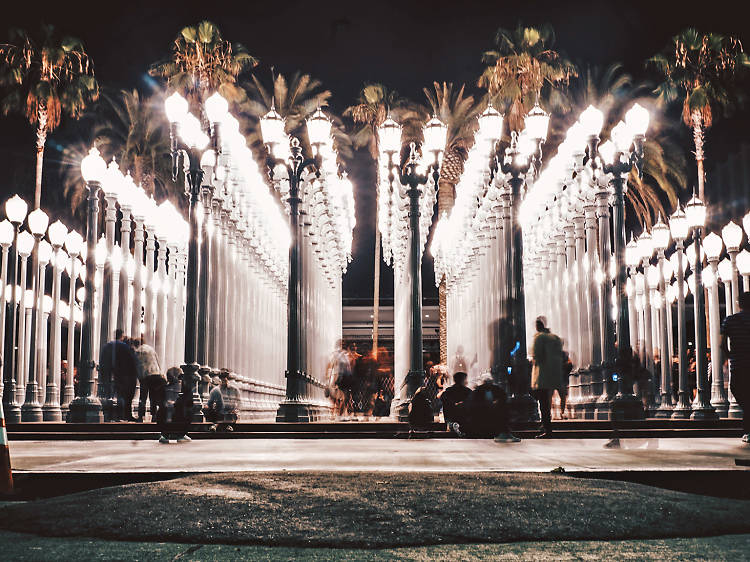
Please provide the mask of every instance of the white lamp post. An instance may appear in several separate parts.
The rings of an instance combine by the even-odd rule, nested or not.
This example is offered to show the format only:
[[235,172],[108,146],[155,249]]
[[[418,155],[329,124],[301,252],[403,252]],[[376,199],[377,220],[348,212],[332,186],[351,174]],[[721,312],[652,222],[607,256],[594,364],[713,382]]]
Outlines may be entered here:
[[689,418],[691,414],[691,409],[688,386],[687,345],[685,310],[685,297],[686,293],[685,282],[685,262],[683,248],[684,241],[688,234],[689,224],[685,214],[679,207],[672,216],[669,224],[672,236],[676,244],[676,263],[677,291],[678,356],[679,378],[678,403],[673,409],[672,418],[677,419]]
[[731,261],[732,269],[731,286],[732,290],[733,302],[732,310],[736,313],[739,309],[739,283],[736,259],[742,242],[743,234],[742,228],[731,220],[722,230],[722,237]]
[[711,346],[711,372],[712,376],[711,397],[711,403],[719,417],[727,417],[729,405],[724,384],[722,351],[720,344],[720,310],[718,290],[719,277],[718,268],[719,259],[724,246],[721,238],[714,233],[710,233],[705,237],[703,245],[706,251],[708,263],[708,269],[704,271],[703,278],[704,284],[708,289],[709,296],[708,305],[709,327]]
[[671,386],[672,350],[670,346],[672,325],[671,324],[671,302],[667,295],[667,287],[670,283],[671,273],[667,276],[667,261],[664,254],[671,241],[671,233],[669,228],[662,220],[661,214],[659,216],[657,222],[652,229],[652,236],[658,259],[658,269],[660,274],[658,287],[661,303],[660,313],[661,317],[660,346],[661,366],[660,405],[654,416],[665,418],[671,416],[673,406]]

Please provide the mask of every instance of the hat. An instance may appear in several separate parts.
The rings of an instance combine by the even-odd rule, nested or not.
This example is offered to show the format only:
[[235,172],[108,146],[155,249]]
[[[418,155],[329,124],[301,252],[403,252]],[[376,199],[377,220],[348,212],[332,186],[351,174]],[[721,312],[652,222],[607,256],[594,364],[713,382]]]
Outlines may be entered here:
[[547,320],[545,316],[541,315],[536,318],[536,322],[541,323],[546,329],[547,325]]
[[218,376],[214,376],[211,380],[211,382],[215,385],[220,385],[221,382],[219,377]]
[[219,373],[219,378],[231,378],[231,376],[229,370],[225,369],[221,369]]

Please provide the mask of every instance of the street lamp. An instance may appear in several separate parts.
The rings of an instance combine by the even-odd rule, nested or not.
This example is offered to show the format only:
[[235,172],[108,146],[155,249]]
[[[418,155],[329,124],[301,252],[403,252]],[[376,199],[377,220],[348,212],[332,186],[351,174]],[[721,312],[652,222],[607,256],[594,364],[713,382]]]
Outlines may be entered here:
[[665,252],[671,241],[671,234],[670,229],[662,220],[660,213],[657,222],[652,229],[652,236],[658,259],[659,283],[658,288],[661,302],[660,313],[661,317],[660,344],[661,370],[660,403],[655,415],[657,417],[671,417],[673,406],[671,387],[671,372],[672,350],[669,345],[671,338],[671,303],[667,293],[667,286],[671,277],[671,269],[668,276],[667,268],[669,264],[665,257]]
[[742,242],[743,234],[742,228],[731,220],[722,230],[722,237],[729,255],[732,268],[731,284],[732,296],[732,312],[735,313],[739,311],[739,283],[736,260]]
[[[107,170],[106,164],[95,147],[89,153],[81,162],[81,173],[86,184],[88,206],[86,236],[86,260],[85,293],[91,297],[83,300],[83,319],[81,327],[81,357],[78,370],[79,378],[79,386],[78,395],[69,403],[69,421],[80,423],[96,423],[102,421],[102,404],[94,392],[94,372],[95,366],[93,296],[95,292],[96,260],[95,256],[98,233],[98,194]],[[71,369],[72,360],[68,359],[69,369]],[[70,240],[75,245],[79,240]],[[73,309],[73,303],[69,301],[69,306]],[[72,382],[70,375],[68,384]],[[69,358],[72,356],[69,349]]]
[[[18,239],[20,226],[25,219],[28,211],[28,204],[16,194],[5,203],[6,216],[13,228],[12,242],[10,246],[10,265],[7,283],[9,283],[12,291],[10,302],[6,305],[9,312],[6,316],[4,351],[4,383],[3,404],[6,423],[17,423],[21,421],[21,408],[16,397],[16,386],[15,373],[19,359],[17,355],[16,343],[18,335],[17,303],[20,299],[17,282],[18,276]],[[23,314],[22,307],[19,314]]]
[[684,241],[687,238],[690,226],[686,216],[682,209],[678,208],[670,219],[670,227],[672,236],[676,244],[676,258],[675,271],[677,279],[677,312],[678,334],[678,356],[679,378],[678,403],[673,409],[672,418],[676,419],[687,418],[691,416],[691,406],[688,394],[687,345],[685,310],[685,297],[686,293],[685,284]]
[[718,269],[719,260],[724,245],[721,237],[712,232],[706,236],[703,242],[708,262],[708,269],[703,272],[703,284],[708,287],[709,297],[708,310],[711,347],[711,370],[712,374],[711,403],[719,417],[727,417],[729,405],[724,384],[722,351],[720,344],[720,309],[718,291],[719,276]]
[[706,315],[704,293],[702,285],[703,277],[702,232],[705,225],[706,215],[706,204],[693,194],[685,209],[686,219],[693,232],[695,251],[695,259],[691,264],[695,281],[694,304],[695,340],[696,340],[695,351],[697,395],[692,407],[691,419],[714,419],[718,416],[710,402],[706,358],[707,352],[706,329]]

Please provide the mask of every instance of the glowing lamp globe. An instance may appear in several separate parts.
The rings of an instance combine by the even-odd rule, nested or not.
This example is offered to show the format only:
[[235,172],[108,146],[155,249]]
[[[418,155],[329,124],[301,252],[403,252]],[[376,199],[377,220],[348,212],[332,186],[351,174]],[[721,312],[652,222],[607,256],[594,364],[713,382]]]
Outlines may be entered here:
[[53,251],[51,244],[45,240],[43,240],[39,243],[38,252],[38,257],[40,264],[45,265],[50,262],[52,257]]
[[538,142],[546,140],[550,117],[537,103],[526,116],[525,119],[525,131],[529,136],[532,139]]
[[743,233],[742,228],[731,220],[722,230],[722,237],[726,246],[728,251],[735,252],[739,250],[742,241]]
[[615,145],[618,152],[624,153],[629,150],[633,140],[633,134],[624,122],[620,121],[617,125],[614,126],[610,134],[611,138]]
[[330,142],[331,129],[332,125],[331,121],[322,111],[320,106],[307,121],[307,125],[309,140],[312,145],[319,145],[326,144]]
[[64,244],[67,251],[71,256],[75,256],[80,254],[84,242],[82,237],[77,231],[73,230],[66,235]]
[[180,134],[186,144],[200,150],[206,147],[211,139],[203,132],[200,121],[195,116],[188,112],[183,118],[181,122]]
[[720,280],[724,283],[728,283],[731,282],[733,274],[733,268],[731,262],[728,258],[724,258],[718,265],[718,271]]
[[675,302],[677,298],[678,292],[676,285],[676,282],[667,287],[666,291],[666,295],[667,299],[670,304]]
[[748,212],[743,218],[742,220],[744,229],[747,235],[750,237],[750,212]]
[[30,255],[34,245],[34,237],[27,231],[23,231],[18,235],[17,246],[18,253],[26,258]]
[[746,250],[742,250],[736,257],[736,264],[739,271],[741,275],[746,276],[750,275],[750,253]]
[[178,93],[176,92],[165,99],[165,112],[170,123],[177,123],[181,121],[188,112],[188,102]]
[[686,205],[685,210],[686,217],[690,228],[702,228],[705,226],[706,216],[706,204],[696,196],[694,194],[693,196]]
[[647,268],[647,276],[648,284],[650,289],[655,289],[658,287],[661,276],[660,275],[658,267],[652,265]]
[[655,249],[653,239],[651,235],[647,232],[643,232],[638,241],[638,250],[639,250],[641,259],[646,261],[650,260],[653,255]]
[[[688,261],[691,267],[695,267],[697,256],[696,245],[694,241],[685,249],[685,253],[688,259]],[[701,247],[701,263],[705,259],[706,255],[703,247]]]
[[48,215],[40,209],[36,209],[28,214],[27,220],[30,231],[36,236],[43,236],[46,232],[49,221]]
[[103,267],[106,262],[108,256],[108,252],[106,240],[104,236],[102,236],[99,241],[96,245],[95,252],[95,262],[98,267]]
[[629,267],[633,268],[637,267],[640,261],[640,254],[638,244],[632,237],[630,241],[626,246],[625,251],[625,261],[628,266]]
[[68,262],[68,257],[67,253],[63,250],[58,250],[55,255],[55,260],[54,265],[61,271],[65,268]]
[[9,247],[12,243],[14,230],[13,226],[9,220],[5,219],[0,224],[0,245],[4,248]]
[[716,276],[713,269],[709,268],[702,271],[702,282],[705,287],[710,288],[714,287],[716,283]]
[[81,173],[85,182],[90,183],[94,182],[101,183],[104,179],[107,169],[107,165],[96,148],[92,147],[87,156],[84,157],[81,162]]
[[600,145],[598,148],[599,154],[603,162],[607,165],[613,165],[615,158],[615,154],[617,150],[615,145],[610,139]]
[[603,113],[598,109],[592,105],[589,105],[581,114],[579,118],[583,130],[588,137],[598,137],[603,127],[604,117]]
[[424,127],[424,149],[430,152],[435,152],[444,151],[447,137],[447,126],[439,119],[435,116],[433,116]]
[[214,150],[210,149],[205,151],[201,157],[200,164],[202,168],[211,168],[215,167],[216,163],[216,154]]
[[120,271],[122,265],[123,259],[123,255],[121,249],[119,245],[115,244],[113,247],[112,252],[110,257],[110,261],[113,271]]
[[53,247],[58,248],[64,244],[66,236],[68,233],[68,228],[60,221],[58,220],[49,226],[48,233],[49,239]]
[[16,194],[5,203],[5,209],[8,220],[12,223],[21,224],[24,220],[28,211],[28,204]]
[[652,229],[652,236],[654,247],[657,251],[664,251],[669,246],[671,239],[671,235],[669,227],[663,222],[660,213],[657,222]]
[[211,123],[216,123],[223,122],[228,111],[228,103],[226,99],[217,92],[215,92],[205,100],[205,111],[207,117]]
[[633,135],[644,136],[648,128],[650,118],[648,110],[636,102],[626,113],[625,118],[626,125]]
[[484,112],[478,117],[479,125],[479,133],[482,138],[486,140],[495,141],[501,138],[503,127],[503,116],[490,103]]
[[260,124],[263,141],[267,144],[279,144],[284,142],[286,138],[284,127],[284,120],[272,107],[270,111],[260,118]]
[[679,207],[671,217],[669,225],[672,237],[676,240],[684,240],[688,235],[689,227],[686,216],[682,209]]
[[[696,275],[692,274],[685,279],[685,285],[689,291],[689,293],[695,294],[696,287],[695,286],[695,276]],[[686,291],[685,296],[687,296],[688,292],[688,291]]]
[[718,260],[719,257],[723,249],[723,243],[722,238],[715,234],[716,233],[711,232],[704,238],[703,243],[703,247],[709,260]]
[[122,189],[122,185],[124,181],[124,177],[114,157],[108,165],[102,183],[102,188],[106,196],[111,197],[117,197]]

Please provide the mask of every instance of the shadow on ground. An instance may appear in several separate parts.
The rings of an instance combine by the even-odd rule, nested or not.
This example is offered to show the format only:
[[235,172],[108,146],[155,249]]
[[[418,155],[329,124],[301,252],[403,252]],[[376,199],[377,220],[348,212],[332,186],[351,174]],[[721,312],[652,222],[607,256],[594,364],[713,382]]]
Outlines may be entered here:
[[194,475],[167,481],[123,485],[30,502],[5,504],[0,512],[0,528],[61,537],[92,537],[123,540],[294,546],[384,548],[401,546],[543,540],[600,540],[704,536],[750,532],[750,502],[694,495],[625,482],[574,478],[561,474],[487,473],[457,474],[435,473],[242,473]]

